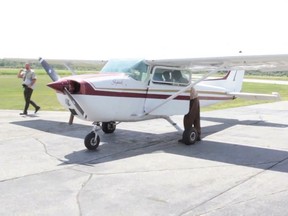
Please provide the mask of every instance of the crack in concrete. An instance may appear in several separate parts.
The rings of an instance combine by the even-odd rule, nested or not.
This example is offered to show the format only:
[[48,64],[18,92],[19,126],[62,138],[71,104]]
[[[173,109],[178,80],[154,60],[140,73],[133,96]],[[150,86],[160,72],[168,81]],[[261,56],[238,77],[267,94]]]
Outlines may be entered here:
[[[243,200],[233,203],[230,204],[232,205],[236,205],[250,201],[255,200],[260,198],[260,196],[255,196],[256,197],[249,198],[251,199]],[[288,187],[287,189],[282,189],[284,190],[277,191],[267,194],[261,196],[262,197],[267,197],[272,196],[276,194],[284,193],[288,191]],[[221,209],[223,208],[222,206]]]
[[[66,167],[61,168],[64,169],[71,169],[74,167],[76,167],[82,165],[86,165],[90,163],[93,163],[99,160],[105,159],[106,158],[115,156],[127,153],[133,151],[137,150],[142,149],[148,148],[152,146],[156,146],[158,145],[153,142],[152,144],[144,146],[127,149],[123,151],[114,153],[95,159],[90,159],[77,164],[72,165],[73,163],[70,163],[66,161],[64,161],[60,158],[56,157],[49,153],[45,143],[36,138],[33,138],[43,146],[45,154],[46,154],[50,157],[62,162],[62,163],[67,165],[71,165],[72,166]],[[27,177],[41,174],[46,173],[57,171],[61,169],[52,169],[54,170],[49,170],[37,173],[30,174],[16,177],[2,180],[0,180],[0,182],[5,182],[9,181],[23,178]],[[173,144],[168,145],[166,144],[168,143],[162,144],[164,143],[159,143],[159,145],[167,145],[167,147],[167,148],[173,145],[177,145],[175,143]],[[74,170],[80,171],[81,170],[73,169]],[[91,174],[88,172],[84,172],[89,174]]]
[[92,178],[93,176],[93,174],[90,174],[86,180],[84,182],[81,187],[76,196],[77,205],[79,210],[79,215],[82,216],[82,212],[80,200],[80,195],[81,193]]
[[[134,171],[124,171],[114,172],[110,172],[100,173],[102,172],[93,173],[94,175],[103,176],[115,175],[124,174],[132,174],[156,172],[160,172],[175,171],[180,171],[178,172],[187,171],[197,170],[202,169],[200,170],[206,169],[217,168],[235,166],[233,165],[218,165],[216,166],[208,166],[190,167],[180,168],[154,169],[146,170],[138,171],[140,170]],[[255,165],[263,165],[268,164],[275,163],[275,161],[269,161],[271,162],[266,162],[254,164],[244,164],[239,166],[243,166],[248,165],[250,166]],[[74,167],[79,166],[77,165],[74,166],[69,168],[70,169],[81,172],[89,174],[91,174],[91,172],[75,169]]]
[[41,144],[42,144],[42,145],[44,149],[45,154],[48,155],[48,156],[53,158],[59,161],[63,162],[63,160],[49,153],[45,143],[40,140],[41,139],[35,138],[34,137],[35,140]]
[[[191,208],[191,207],[180,213],[179,216],[182,216],[191,213],[191,212],[199,207],[200,207],[215,199],[228,192],[231,191],[241,185],[262,174],[267,171],[271,170],[272,168],[285,161],[288,160],[288,157],[285,157],[285,158],[273,164],[269,167],[263,170],[256,173],[245,179],[221,192],[212,197],[211,197],[207,200],[206,200],[199,204]],[[203,213],[199,214],[198,216],[206,214],[212,211],[218,210],[223,208],[225,207],[223,207],[219,208],[213,209]]]
[[[198,216],[204,215],[213,212],[223,209],[230,205],[231,206],[236,206],[236,205],[248,202],[259,199],[260,197],[261,196],[256,196],[254,197],[253,197],[249,199],[243,200],[233,203],[232,202],[224,206],[217,208],[211,210],[200,214]],[[288,187],[287,189],[282,189],[284,190],[274,192],[269,194],[263,195],[262,196],[263,197],[267,197],[275,195],[275,194],[284,193],[288,191]]]

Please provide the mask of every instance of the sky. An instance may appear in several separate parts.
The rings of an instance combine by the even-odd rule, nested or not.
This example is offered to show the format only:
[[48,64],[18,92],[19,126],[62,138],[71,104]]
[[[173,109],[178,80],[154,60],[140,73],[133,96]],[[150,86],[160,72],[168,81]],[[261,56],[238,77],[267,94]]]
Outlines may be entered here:
[[1,24],[0,41],[0,58],[34,58],[59,59],[104,60],[115,58],[141,58],[152,59],[205,57],[238,55],[242,55],[267,54],[288,54],[288,15],[287,11],[288,5],[288,0],[1,0],[1,7],[0,20]]

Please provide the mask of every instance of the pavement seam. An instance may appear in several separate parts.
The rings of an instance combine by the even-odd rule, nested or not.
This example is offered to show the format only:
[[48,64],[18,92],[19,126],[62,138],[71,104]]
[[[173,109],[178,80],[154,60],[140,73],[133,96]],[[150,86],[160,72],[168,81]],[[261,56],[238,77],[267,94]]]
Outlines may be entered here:
[[83,190],[84,190],[85,186],[89,183],[93,176],[93,174],[90,174],[87,179],[88,180],[85,180],[81,187],[76,196],[77,204],[79,211],[79,215],[81,216],[82,214],[82,210],[80,200],[80,195]]
[[[182,216],[191,213],[191,211],[192,211],[201,206],[204,205],[209,202],[226,193],[249,181],[254,178],[262,174],[267,171],[271,170],[272,168],[285,161],[288,160],[288,157],[285,157],[285,158],[281,160],[261,171],[256,173],[257,174],[252,175],[249,177],[241,181],[237,184],[232,186],[210,198],[208,200],[204,201],[201,203],[191,208],[189,208],[179,214],[179,216]],[[216,208],[203,213],[198,214],[197,216],[200,216],[206,214],[210,212],[219,210],[227,206],[226,204],[225,206]]]
[[[259,198],[261,196],[255,196],[255,197],[245,200],[243,200],[233,203],[233,205],[237,205],[243,203],[251,201]],[[278,191],[270,193],[271,194],[262,195],[263,197],[267,197],[272,196],[276,194],[284,193],[288,191],[288,187],[287,189],[285,189]]]
[[[118,174],[134,174],[143,173],[158,172],[177,171],[181,172],[184,171],[198,170],[201,169],[201,170],[206,169],[222,168],[223,167],[232,167],[236,165],[225,165],[209,166],[191,167],[179,168],[161,169],[154,169],[138,171],[125,171],[115,172],[107,173],[109,172],[103,173],[94,173],[87,171],[79,170],[76,168],[75,167],[79,165],[77,165],[69,167],[69,169],[70,169],[88,174],[91,174],[99,176],[120,175]],[[242,164],[238,166],[257,165],[263,165],[268,164],[275,163],[275,161],[269,161],[271,162],[266,162],[254,164]],[[255,169],[261,169],[259,168],[255,167],[257,168]]]
[[[52,172],[64,169],[69,169],[76,170],[80,172],[84,172],[79,170],[75,169],[71,169],[74,167],[77,167],[81,165],[87,165],[87,163],[89,163],[103,159],[108,158],[106,157],[111,157],[132,151],[141,149],[148,148],[152,146],[158,146],[153,142],[152,144],[145,146],[140,147],[136,147],[132,149],[128,149],[124,151],[114,153],[95,159],[93,159],[87,160],[77,164],[70,163],[50,154],[47,149],[45,143],[41,142],[38,138],[32,138],[34,139],[40,143],[43,147],[46,154],[51,157],[61,162],[66,165],[70,165],[70,166],[59,169],[48,170],[43,172],[30,174],[28,175],[20,176],[8,179],[0,180],[0,182],[6,182],[8,181],[20,179],[26,177]],[[175,143],[167,145],[168,141],[165,145],[168,147],[175,145],[176,145]],[[85,173],[91,174],[92,173],[86,172]],[[162,145],[164,144],[160,144],[158,145]]]

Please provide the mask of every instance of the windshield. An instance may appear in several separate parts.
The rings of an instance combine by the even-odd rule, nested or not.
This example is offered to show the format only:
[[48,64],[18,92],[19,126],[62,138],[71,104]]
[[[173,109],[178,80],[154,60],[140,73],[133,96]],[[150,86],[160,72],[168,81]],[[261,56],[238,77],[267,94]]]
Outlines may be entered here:
[[144,61],[145,60],[109,60],[99,73],[113,73],[117,72],[124,73],[128,75],[134,79],[137,80],[141,81],[145,80],[147,76],[148,66]]

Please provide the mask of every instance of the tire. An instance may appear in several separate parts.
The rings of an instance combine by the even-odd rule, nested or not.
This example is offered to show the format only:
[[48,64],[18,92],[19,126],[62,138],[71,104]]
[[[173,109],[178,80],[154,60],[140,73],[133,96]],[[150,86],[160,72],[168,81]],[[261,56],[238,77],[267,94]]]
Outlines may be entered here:
[[94,132],[90,132],[89,135],[88,133],[84,140],[85,147],[89,150],[96,150],[100,143],[100,138],[97,134],[97,137],[95,141],[95,134]]
[[198,136],[198,134],[195,128],[191,128],[186,130],[183,132],[183,141],[186,145],[190,145],[194,144],[197,140]]
[[113,133],[115,131],[116,127],[116,126],[115,122],[102,122],[102,131],[105,133]]

